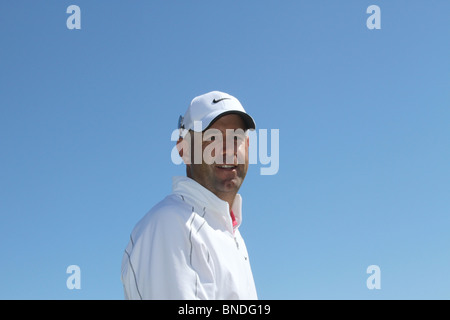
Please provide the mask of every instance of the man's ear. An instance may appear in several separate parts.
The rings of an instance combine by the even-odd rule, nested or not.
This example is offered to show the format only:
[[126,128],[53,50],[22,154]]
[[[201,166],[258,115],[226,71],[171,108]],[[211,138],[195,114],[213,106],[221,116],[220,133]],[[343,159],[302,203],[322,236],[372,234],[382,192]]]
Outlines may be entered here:
[[188,134],[184,137],[186,138],[179,137],[179,138],[176,144],[177,149],[180,156],[185,164],[187,165],[191,164],[190,147],[190,143],[189,139],[190,135]]

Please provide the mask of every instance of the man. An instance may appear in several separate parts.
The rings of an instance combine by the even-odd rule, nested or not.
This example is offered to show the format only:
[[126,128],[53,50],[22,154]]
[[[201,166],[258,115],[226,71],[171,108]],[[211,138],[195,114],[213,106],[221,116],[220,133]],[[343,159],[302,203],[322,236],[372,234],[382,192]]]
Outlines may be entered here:
[[248,154],[249,140],[245,130],[255,130],[255,123],[235,97],[218,91],[213,91],[193,99],[184,117],[180,117],[180,138],[177,143],[179,153],[186,165],[186,177],[173,177],[173,192],[149,211],[135,227],[131,234],[129,243],[124,254],[122,264],[122,279],[126,299],[257,299],[256,291],[245,244],[238,230],[242,220],[241,207],[241,197],[237,193],[245,178],[248,168]]

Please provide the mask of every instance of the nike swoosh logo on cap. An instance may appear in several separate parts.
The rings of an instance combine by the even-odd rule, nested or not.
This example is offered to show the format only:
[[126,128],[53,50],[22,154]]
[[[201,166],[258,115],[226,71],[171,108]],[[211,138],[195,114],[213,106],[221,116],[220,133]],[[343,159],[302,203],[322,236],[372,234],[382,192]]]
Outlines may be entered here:
[[219,100],[215,99],[214,98],[213,103],[217,103],[223,100],[227,99],[231,99],[232,98],[224,97],[226,98],[217,99]]

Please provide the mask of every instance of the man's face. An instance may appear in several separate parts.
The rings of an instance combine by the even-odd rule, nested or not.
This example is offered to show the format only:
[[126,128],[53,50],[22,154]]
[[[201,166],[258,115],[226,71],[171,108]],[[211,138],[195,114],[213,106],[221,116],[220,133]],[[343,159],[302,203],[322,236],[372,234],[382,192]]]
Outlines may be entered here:
[[[188,177],[193,179],[224,200],[231,197],[233,199],[243,182],[247,172],[249,163],[248,156],[249,139],[245,134],[246,127],[244,122],[240,116],[235,114],[230,114],[221,117],[217,120],[203,133],[191,132],[191,161],[187,168]],[[201,151],[202,155],[201,160],[194,156],[195,141],[201,142]]]

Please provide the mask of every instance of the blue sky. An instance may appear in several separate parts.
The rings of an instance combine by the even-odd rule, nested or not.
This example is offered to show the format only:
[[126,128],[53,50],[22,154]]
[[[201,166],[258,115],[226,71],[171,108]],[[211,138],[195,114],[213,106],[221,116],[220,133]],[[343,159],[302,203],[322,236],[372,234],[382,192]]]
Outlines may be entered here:
[[[170,135],[193,97],[212,90],[224,91],[236,96],[255,119],[258,129],[279,129],[279,172],[275,175],[260,175],[261,163],[251,165],[241,192],[243,199],[244,220],[241,230],[246,242],[260,299],[450,299],[450,58],[450,1],[433,1],[117,1],[4,1],[0,2],[0,193],[1,299],[123,299],[120,271],[122,255],[133,226],[149,209],[171,191],[171,176],[184,174],[184,167],[173,165],[170,155],[173,145]],[[66,7],[74,4],[81,8],[81,30],[68,30]],[[381,30],[368,30],[366,7],[374,4],[381,8]],[[372,264],[381,267],[381,289],[368,290],[366,268]],[[68,265],[78,265],[81,270],[81,290],[66,288]]]

